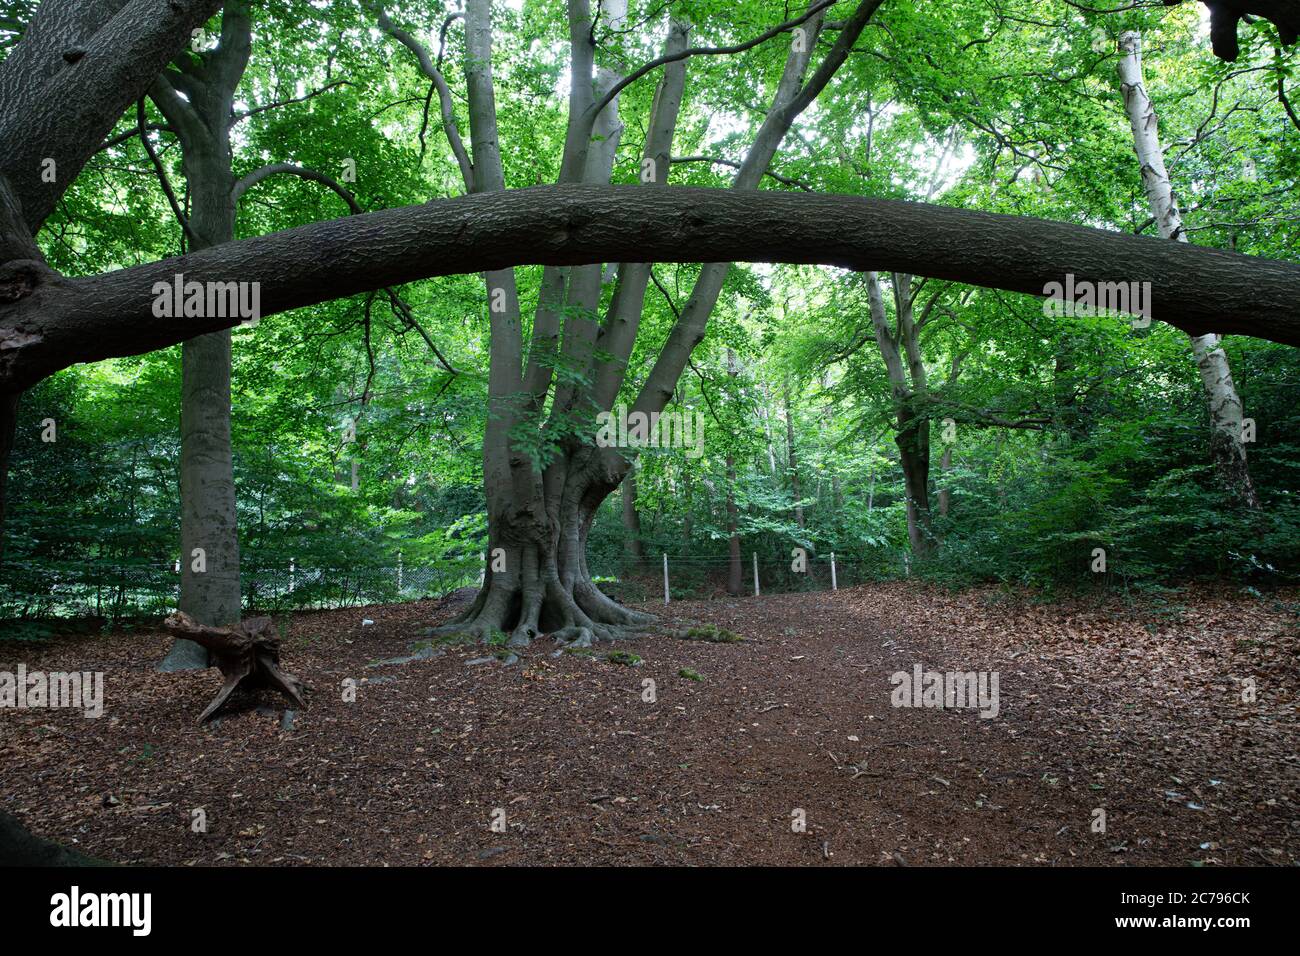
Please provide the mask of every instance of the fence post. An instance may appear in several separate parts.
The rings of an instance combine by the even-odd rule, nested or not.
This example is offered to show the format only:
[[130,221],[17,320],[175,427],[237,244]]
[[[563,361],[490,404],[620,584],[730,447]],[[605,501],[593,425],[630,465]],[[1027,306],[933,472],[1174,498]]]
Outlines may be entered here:
[[837,590],[837,579],[836,570],[835,553],[831,551],[830,558],[830,566],[832,590]]
[[756,551],[753,554],[753,569],[754,591],[755,597],[760,596],[760,591],[757,556]]
[[400,549],[397,554],[397,589],[399,597],[403,587],[403,565],[402,561],[403,557],[403,553]]
[[480,575],[478,583],[480,589],[485,585],[486,567],[486,553],[480,552]]
[[289,590],[291,594],[295,589],[295,559],[291,558],[289,566]]
[[667,605],[670,603],[669,576],[668,565],[668,557],[666,551],[663,555],[664,592],[664,604]]

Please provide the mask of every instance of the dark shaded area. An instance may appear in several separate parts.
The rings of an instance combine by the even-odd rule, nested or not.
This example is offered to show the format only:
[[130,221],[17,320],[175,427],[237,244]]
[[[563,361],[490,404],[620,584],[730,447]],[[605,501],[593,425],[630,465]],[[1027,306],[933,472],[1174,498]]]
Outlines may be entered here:
[[48,867],[53,866],[104,866],[109,864],[34,836],[15,817],[0,811],[0,866]]

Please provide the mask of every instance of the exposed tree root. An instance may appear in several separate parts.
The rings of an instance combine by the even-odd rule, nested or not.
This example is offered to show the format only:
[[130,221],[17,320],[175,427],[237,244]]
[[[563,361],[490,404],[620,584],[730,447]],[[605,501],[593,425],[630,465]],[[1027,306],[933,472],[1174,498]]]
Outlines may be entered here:
[[530,586],[518,587],[506,582],[488,580],[471,606],[451,621],[434,629],[432,633],[438,637],[460,636],[467,641],[487,643],[505,633],[509,647],[523,647],[540,638],[549,637],[558,642],[583,646],[599,641],[611,642],[629,638],[648,629],[658,619],[653,615],[626,608],[606,596],[588,580],[580,580],[569,589],[554,575],[545,580],[530,582]]

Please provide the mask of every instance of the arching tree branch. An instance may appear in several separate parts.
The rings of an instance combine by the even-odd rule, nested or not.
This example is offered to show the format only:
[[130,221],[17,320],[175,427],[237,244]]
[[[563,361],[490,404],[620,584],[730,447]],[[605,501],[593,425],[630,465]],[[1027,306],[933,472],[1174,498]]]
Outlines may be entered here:
[[216,246],[189,255],[82,279],[37,276],[36,285],[0,306],[0,387],[23,388],[72,363],[145,352],[238,323],[241,317],[167,318],[153,314],[158,282],[258,282],[262,316],[434,276],[475,273],[524,264],[569,265],[616,261],[754,261],[826,264],[860,271],[889,270],[1042,296],[1046,285],[1073,273],[1077,282],[1150,282],[1152,316],[1195,334],[1210,332],[1248,334],[1300,346],[1300,264],[1043,220],[881,199],[767,191],[567,185],[487,193],[358,215]]

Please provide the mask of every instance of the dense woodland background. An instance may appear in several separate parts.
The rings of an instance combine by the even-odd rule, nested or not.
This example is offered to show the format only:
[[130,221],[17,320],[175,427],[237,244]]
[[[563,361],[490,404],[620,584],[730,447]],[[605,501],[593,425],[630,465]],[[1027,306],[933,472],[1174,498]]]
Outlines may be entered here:
[[[704,456],[646,452],[630,482],[604,503],[587,543],[593,575],[654,580],[661,551],[671,554],[681,590],[734,589],[741,560],[747,589],[752,553],[761,557],[765,587],[825,587],[825,556],[836,551],[841,582],[916,574],[954,583],[998,581],[1052,588],[1111,586],[1157,590],[1210,576],[1260,588],[1295,580],[1300,543],[1299,352],[1288,346],[1236,336],[1223,343],[1256,440],[1246,446],[1260,508],[1249,508],[1215,476],[1206,401],[1186,334],[1160,322],[1134,330],[1126,317],[1046,318],[1040,299],[882,274],[884,314],[897,331],[896,283],[915,294],[917,359],[901,392],[892,384],[871,317],[868,277],[823,267],[736,265],[670,408],[705,416]],[[889,0],[862,35],[844,68],[788,135],[762,187],[913,199],[1155,235],[1117,75],[1121,32],[1143,33],[1147,88],[1157,111],[1171,177],[1191,242],[1275,258],[1294,258],[1300,149],[1295,48],[1283,49],[1269,24],[1244,25],[1236,63],[1212,55],[1202,5],[1145,6],[1105,16],[1056,0]],[[487,531],[482,471],[487,385],[487,304],[477,275],[424,281],[402,289],[410,316],[378,293],[273,317],[233,335],[233,442],[245,606],[257,607],[393,600],[476,582]],[[23,397],[11,472],[0,612],[26,623],[58,615],[139,616],[174,606],[177,583],[180,348],[72,367],[41,383]],[[233,169],[237,178],[270,162],[292,162],[340,178],[365,210],[462,193],[430,81],[362,4],[270,0],[252,5],[254,43],[235,101]],[[53,268],[83,276],[181,252],[186,242],[130,115],[77,181],[38,238]],[[493,6],[496,96],[507,188],[555,182],[566,127],[567,25],[559,4],[511,1]],[[728,186],[789,52],[786,39],[733,55],[692,58],[673,152],[672,184]],[[317,181],[273,175],[250,187],[238,206],[237,235],[251,236],[348,213],[345,203]],[[695,23],[694,42],[718,46],[746,40],[798,13],[770,0],[677,0],[670,11]],[[685,302],[700,266],[656,264],[625,393],[630,402]],[[388,12],[440,54],[460,111],[464,37],[445,4],[413,0]],[[900,412],[929,440],[928,527],[910,536],[900,452]],[[654,82],[626,88],[612,182],[636,183]],[[663,41],[664,5],[633,3],[625,29],[601,39],[633,64],[655,58]],[[190,199],[176,136],[154,130],[149,140],[183,208]],[[811,581],[786,574],[794,546],[815,555]],[[541,268],[519,268],[521,300],[535,301]],[[1106,574],[1091,570],[1095,547],[1107,552]],[[0,48],[18,35],[0,18]],[[45,420],[55,420],[57,441],[42,441]]]

